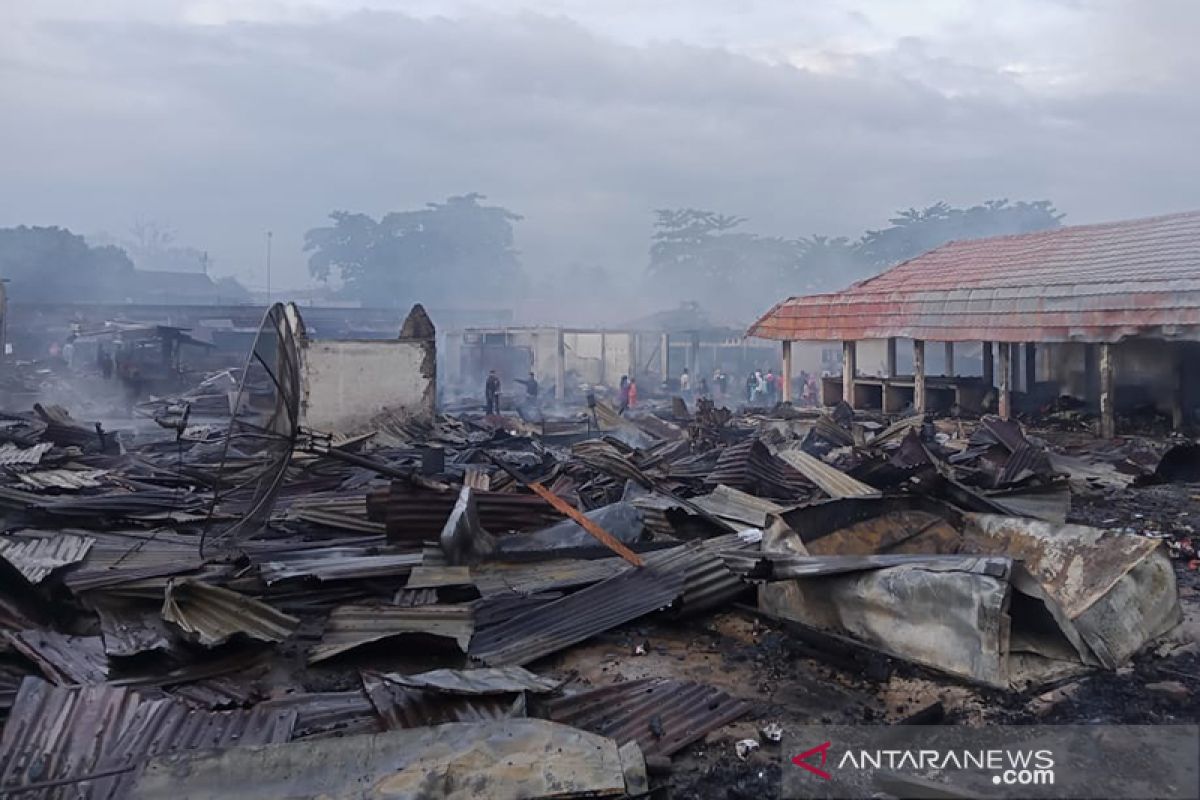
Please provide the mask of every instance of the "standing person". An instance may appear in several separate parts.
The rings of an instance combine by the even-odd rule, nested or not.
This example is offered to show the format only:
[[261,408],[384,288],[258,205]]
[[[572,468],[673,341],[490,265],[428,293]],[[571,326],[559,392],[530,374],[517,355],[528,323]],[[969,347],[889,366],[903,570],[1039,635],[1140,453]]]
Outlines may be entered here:
[[706,377],[702,376],[700,380],[699,389],[699,397],[708,398],[710,390],[708,381]]
[[756,370],[754,374],[755,384],[754,394],[756,402],[760,402],[764,399],[766,392],[766,383],[765,378],[761,370]]
[[778,390],[777,379],[772,370],[769,368],[765,376],[766,390],[766,397],[768,404],[774,405],[779,394]]
[[622,375],[620,380],[619,389],[619,402],[618,413],[623,414],[629,406],[630,392],[630,381],[627,375]]
[[728,395],[728,377],[722,368],[717,375],[716,381],[722,400]]
[[535,373],[530,371],[528,379],[514,379],[514,382],[520,383],[525,386],[527,398],[532,401],[536,401],[539,395],[539,384],[536,378]]
[[688,369],[685,367],[681,374],[679,382],[680,391],[686,396],[690,391],[691,385],[691,381]]
[[631,378],[628,385],[628,402],[627,407],[631,408],[636,405],[637,397],[637,388],[635,379]]
[[499,413],[499,397],[501,385],[500,379],[496,374],[495,370],[490,370],[485,383],[486,414],[490,416]]
[[745,386],[747,403],[753,403],[757,384],[755,372],[752,371],[748,373]]

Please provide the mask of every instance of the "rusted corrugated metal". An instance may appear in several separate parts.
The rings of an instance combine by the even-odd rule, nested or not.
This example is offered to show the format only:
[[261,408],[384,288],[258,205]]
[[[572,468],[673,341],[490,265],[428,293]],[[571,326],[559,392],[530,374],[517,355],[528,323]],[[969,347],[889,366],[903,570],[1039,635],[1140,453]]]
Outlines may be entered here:
[[299,619],[286,614],[267,604],[230,590],[193,580],[171,580],[166,588],[162,609],[163,618],[177,626],[186,634],[194,638],[204,647],[212,647],[223,643],[238,634],[263,641],[280,642],[290,637],[299,624]]
[[[151,697],[130,689],[107,684],[79,687],[55,687],[35,679],[23,681],[0,742],[0,793],[38,800],[103,800],[125,796],[144,763],[156,755],[191,750],[285,742],[290,739],[296,712],[284,710],[209,712],[196,710],[169,698]],[[72,781],[58,786],[16,794],[15,789],[58,780]],[[82,780],[94,774],[106,776]]]
[[0,538],[0,558],[12,565],[32,584],[38,584],[55,570],[83,560],[95,540],[90,537],[75,535],[66,532],[49,535],[11,536]]
[[334,609],[327,622],[321,641],[309,652],[309,663],[318,662],[363,645],[405,634],[421,634],[452,639],[466,652],[473,630],[472,614],[470,604],[458,605],[427,605],[412,607],[366,606],[344,605]]
[[546,693],[556,690],[561,682],[557,680],[539,676],[519,666],[459,670],[441,669],[410,675],[389,673],[379,676],[397,685],[411,688],[432,690],[449,693],[475,695],[520,692]]
[[748,336],[797,341],[859,340],[904,337],[934,341],[1064,342],[1113,342],[1139,335],[1168,339],[1200,339],[1200,211],[1096,225],[1073,226],[1037,233],[950,242],[838,293],[789,298],[772,308],[749,329]]
[[16,632],[5,632],[5,637],[17,651],[36,664],[43,674],[51,681],[60,685],[101,683],[108,679],[108,663],[101,638],[97,636],[72,636],[42,629],[33,629]]
[[612,738],[621,744],[635,740],[646,756],[670,756],[702,738],[708,733],[739,718],[749,712],[751,704],[710,686],[661,678],[650,678],[616,684],[550,701],[544,709],[547,718]]
[[[391,541],[414,542],[437,540],[458,498],[458,491],[441,492],[416,487],[405,481],[395,481],[388,490],[378,490],[368,495],[368,513],[372,520],[386,522],[387,535]],[[563,516],[535,495],[490,491],[473,491],[481,522],[485,529],[495,533],[536,530],[562,520]]]
[[177,575],[197,569],[204,563],[198,553],[198,538],[166,530],[147,531],[91,532],[87,535],[95,540],[82,563],[64,574],[64,582],[75,594],[109,588],[148,578],[162,578],[165,586],[166,576]]
[[650,566],[628,571],[481,631],[471,640],[470,655],[490,666],[524,665],[669,605],[680,595],[683,589],[684,575],[680,572],[662,572]]
[[829,465],[800,449],[779,450],[775,455],[798,471],[832,498],[867,497],[881,497],[880,491],[864,483]]
[[355,691],[295,694],[262,702],[255,707],[266,710],[292,710],[297,714],[292,739],[298,740],[377,733],[385,730],[382,720],[364,691]]
[[758,496],[778,499],[789,502],[809,497],[813,490],[813,484],[794,468],[771,454],[766,445],[757,439],[750,439],[744,442],[725,448],[721,453],[714,468],[705,478],[705,484],[711,486],[722,484]]
[[452,722],[469,722],[525,716],[525,695],[519,692],[498,693],[483,695],[467,695],[420,689],[402,685],[383,675],[368,673],[363,676],[365,691],[387,729],[392,730],[439,725]]

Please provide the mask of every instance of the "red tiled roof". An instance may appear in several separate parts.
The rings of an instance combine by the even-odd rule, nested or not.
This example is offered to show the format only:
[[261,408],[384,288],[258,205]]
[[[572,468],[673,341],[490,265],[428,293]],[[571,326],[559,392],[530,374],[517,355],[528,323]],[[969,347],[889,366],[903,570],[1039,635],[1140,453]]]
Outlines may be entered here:
[[1067,227],[1036,233],[951,242],[837,293],[788,298],[771,309],[748,330],[750,336],[793,341],[854,340],[905,337],[935,341],[1115,341],[1134,335],[1179,339],[1200,339],[1200,211],[1128,221]]

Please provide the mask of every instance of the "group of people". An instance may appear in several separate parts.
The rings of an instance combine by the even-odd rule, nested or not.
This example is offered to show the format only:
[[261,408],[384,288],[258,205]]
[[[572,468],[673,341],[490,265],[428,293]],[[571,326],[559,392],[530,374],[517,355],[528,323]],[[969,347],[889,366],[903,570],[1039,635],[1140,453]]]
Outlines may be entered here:
[[[498,414],[500,410],[500,399],[502,384],[499,377],[494,369],[489,371],[488,375],[485,381],[485,394],[486,414],[491,415]],[[514,378],[514,382],[522,384],[525,389],[525,403],[537,406],[540,388],[535,373],[531,371],[527,379]]]

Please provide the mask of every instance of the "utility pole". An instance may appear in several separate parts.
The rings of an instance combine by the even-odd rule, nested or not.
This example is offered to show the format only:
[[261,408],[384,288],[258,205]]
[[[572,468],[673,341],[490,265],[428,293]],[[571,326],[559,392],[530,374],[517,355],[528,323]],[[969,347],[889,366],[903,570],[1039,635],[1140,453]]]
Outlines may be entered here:
[[267,304],[269,307],[272,303],[271,270],[271,261],[272,241],[273,233],[269,229],[266,233],[266,272],[267,294]]

